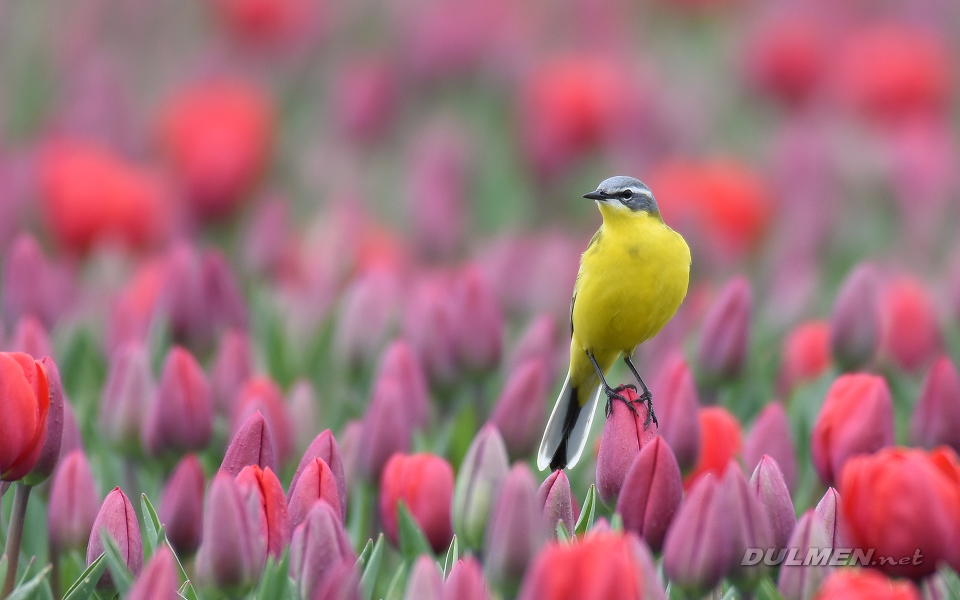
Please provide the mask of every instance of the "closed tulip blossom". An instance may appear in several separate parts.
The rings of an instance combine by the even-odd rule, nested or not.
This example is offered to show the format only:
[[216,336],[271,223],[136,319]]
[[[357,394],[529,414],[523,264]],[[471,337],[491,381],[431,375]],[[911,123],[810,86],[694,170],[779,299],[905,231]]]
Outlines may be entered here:
[[500,354],[503,349],[503,316],[492,287],[477,267],[471,266],[463,270],[453,288],[453,301],[454,343],[460,362],[468,372],[476,371],[483,372],[493,370],[500,362]]
[[857,266],[848,274],[837,295],[831,317],[830,330],[830,341],[832,354],[838,365],[847,371],[865,367],[875,354],[880,342],[880,310],[878,290],[878,273],[874,266],[866,263]]
[[752,493],[767,516],[771,526],[772,540],[777,548],[784,548],[796,524],[795,509],[781,469],[774,459],[764,454],[755,469],[749,483]]
[[921,596],[915,586],[911,582],[893,580],[872,569],[841,569],[836,571],[821,584],[815,596],[816,600],[920,600]]
[[430,556],[421,556],[414,562],[407,580],[406,590],[402,600],[443,600],[444,592],[442,575],[435,561]]
[[288,503],[291,525],[296,528],[306,517],[313,504],[321,500],[326,502],[342,515],[336,478],[329,466],[320,458],[314,458],[306,464],[290,494]]
[[335,113],[339,117],[335,120],[348,140],[369,143],[382,138],[394,120],[399,108],[399,78],[388,57],[369,57],[361,59],[354,59],[347,63],[338,75],[337,85],[333,86]]
[[[815,511],[807,510],[800,518],[788,542],[785,550],[780,550],[770,557],[774,560],[780,558],[779,552],[784,552],[784,561],[781,565],[777,583],[778,590],[785,600],[809,600],[813,598],[822,582],[826,579],[833,568],[826,564],[802,564],[809,551],[821,551],[829,546],[829,538],[822,521]],[[789,560],[789,553],[796,551],[794,562]]]
[[756,548],[768,549],[776,546],[776,540],[769,513],[751,487],[738,465],[733,465],[724,472],[721,483],[722,493],[729,494],[734,508],[730,518],[735,521],[735,535],[731,542],[733,546],[733,567],[729,575],[732,580],[745,589],[752,589],[768,570],[767,565],[742,565],[741,561],[749,549]]
[[[392,392],[402,394],[398,400],[402,401],[409,412],[409,419],[415,429],[422,429],[428,424],[430,416],[430,399],[426,374],[416,354],[410,344],[401,339],[391,343],[384,352],[375,374],[373,395],[388,394]],[[382,384],[387,390],[378,389]]]
[[852,542],[846,520],[842,513],[840,496],[836,489],[831,487],[825,493],[814,509],[820,518],[825,528],[829,545],[833,548],[843,548],[850,547]]
[[616,506],[616,512],[622,516],[624,529],[635,533],[646,541],[652,551],[657,552],[661,550],[664,538],[677,510],[680,505],[683,493],[682,480],[679,466],[669,446],[663,438],[657,436],[643,447],[626,474]]
[[294,448],[294,428],[290,417],[289,410],[281,390],[274,381],[267,377],[258,376],[250,379],[243,386],[236,401],[232,420],[235,428],[245,421],[247,417],[255,412],[260,411],[267,422],[271,433],[278,463],[283,464],[291,455]]
[[202,542],[196,560],[196,578],[199,584],[231,593],[239,593],[250,588],[260,577],[266,558],[266,541],[260,534],[259,507],[254,499],[245,498],[232,475],[220,472],[214,477],[208,490],[204,506]]
[[246,328],[249,322],[248,309],[235,274],[226,257],[218,249],[207,249],[201,257],[201,271],[204,308],[208,318],[202,333],[215,333],[232,328]]
[[147,413],[143,426],[143,436],[144,446],[150,454],[155,455],[166,452],[200,450],[206,447],[212,434],[213,422],[213,409],[209,385],[206,376],[194,357],[186,350],[180,347],[174,347],[167,356],[158,386]]
[[530,358],[539,358],[543,361],[548,374],[548,379],[551,381],[559,364],[560,333],[557,319],[552,314],[541,314],[532,320],[520,336],[504,364],[518,365]]
[[202,467],[196,456],[191,454],[184,457],[178,464],[163,489],[158,510],[158,515],[165,529],[167,539],[179,556],[185,557],[192,556],[200,545],[203,523],[203,506],[206,481]]
[[457,561],[452,567],[444,585],[444,600],[489,600],[490,596],[483,574],[482,569],[476,558],[468,557]]
[[313,384],[305,379],[298,379],[291,387],[287,396],[288,413],[294,428],[295,451],[305,450],[315,438],[319,420],[319,402]]
[[811,434],[811,452],[813,464],[821,480],[829,485],[836,481],[845,462],[854,455],[873,452],[894,442],[892,399],[886,382],[882,377],[865,374],[848,374],[838,378],[829,389]]
[[247,334],[241,330],[231,329],[223,334],[214,359],[211,375],[211,389],[216,409],[219,414],[229,415],[233,413],[234,404],[244,383],[248,380],[253,373],[253,362],[251,342]]
[[402,291],[399,274],[390,269],[378,268],[359,275],[344,293],[342,300],[334,334],[334,343],[337,358],[346,365],[356,367],[371,362],[383,344],[397,316]]
[[149,399],[154,393],[155,388],[147,350],[144,345],[136,342],[130,342],[122,346],[112,357],[100,404],[99,422],[102,433],[112,442],[122,448],[131,449],[139,446],[141,431]]
[[960,420],[960,376],[951,360],[944,355],[935,361],[925,379],[911,419],[910,438],[913,443],[929,449],[942,444],[948,445],[956,451],[960,451],[960,430],[955,426]]
[[582,600],[665,600],[666,596],[660,585],[650,552],[641,541],[631,534],[623,534],[612,532],[601,532],[588,534],[580,543],[572,544],[553,542],[539,553],[526,574],[518,595],[518,600],[529,600],[575,598]]
[[[877,556],[894,557],[896,562],[879,563],[878,568],[891,576],[908,577],[917,580],[935,571],[940,561],[947,561],[956,566],[958,558],[955,542],[960,526],[960,464],[955,453],[944,446],[931,452],[896,447],[887,448],[873,454],[851,458],[843,468],[839,488],[843,516],[847,524],[854,547],[865,549],[875,548]],[[922,560],[914,560],[916,551],[922,555]]]
[[2,283],[0,287],[0,297],[3,318],[8,324],[12,325],[29,314],[40,318],[42,323],[48,326],[52,324],[54,313],[50,290],[51,268],[40,246],[34,237],[26,233],[20,233],[13,241],[7,249],[3,264]]
[[301,598],[314,598],[317,592],[336,571],[339,564],[347,560],[351,565],[356,561],[356,557],[344,530],[339,512],[324,501],[314,503],[303,522],[295,528],[290,545],[290,575],[295,579]]
[[938,317],[930,294],[920,282],[909,278],[900,278],[888,283],[881,294],[881,310],[882,322],[881,351],[894,365],[908,372],[915,372],[930,364],[936,355],[941,352],[943,344]]
[[405,407],[395,400],[403,393],[404,386],[398,381],[390,380],[378,385],[364,416],[358,441],[362,440],[357,449],[360,473],[369,481],[378,481],[388,460],[396,453],[406,452],[410,448],[412,429]]
[[54,474],[50,492],[47,523],[51,550],[62,552],[84,548],[88,543],[93,525],[99,511],[99,498],[87,459],[81,450],[75,450],[62,458]]
[[746,358],[750,334],[750,324],[753,300],[750,285],[745,278],[737,278],[730,281],[720,292],[717,298],[704,317],[698,349],[698,363],[710,379],[720,379],[736,377],[741,371]]
[[288,491],[288,500],[296,486],[298,481],[304,471],[315,459],[319,458],[329,467],[338,491],[339,504],[342,517],[346,521],[347,489],[344,464],[337,441],[329,429],[319,433],[304,453],[291,481]]
[[534,358],[518,365],[510,375],[492,413],[491,420],[501,432],[511,456],[517,458],[527,455],[538,447],[546,418],[548,382],[545,364],[542,359]]
[[627,472],[644,446],[657,437],[657,427],[653,424],[646,426],[647,409],[639,400],[639,396],[632,388],[620,392],[628,402],[634,402],[632,411],[624,402],[615,401],[612,405],[612,414],[604,423],[597,460],[597,490],[604,503],[611,504],[615,502]]
[[[90,533],[86,556],[87,567],[105,551],[101,536],[104,532],[112,538],[118,548],[127,568],[135,575],[139,575],[143,561],[143,550],[139,525],[136,514],[130,501],[120,488],[116,487],[106,497],[95,520]],[[101,577],[98,584],[99,589],[109,589],[113,587],[113,581],[110,572],[105,572]]]
[[573,498],[569,480],[563,470],[556,470],[549,475],[538,490],[537,495],[538,505],[542,506],[542,516],[548,531],[552,532],[556,530],[557,524],[562,522],[568,534],[574,533],[575,523]]
[[22,317],[17,323],[8,345],[10,350],[25,353],[38,360],[42,358],[53,354],[52,344],[48,333],[39,319],[32,315]]
[[181,597],[178,593],[180,586],[180,578],[175,558],[168,547],[162,544],[157,549],[129,591],[127,597],[132,600],[177,600]]
[[452,385],[459,373],[458,343],[454,311],[451,299],[450,283],[443,277],[428,277],[423,278],[412,290],[404,314],[402,330],[404,337],[415,350],[431,382],[443,386]]
[[245,467],[249,465],[256,465],[262,468],[277,468],[277,461],[272,432],[259,409],[243,423],[228,446],[220,470],[229,474],[235,476]]
[[478,549],[482,545],[489,515],[499,486],[509,469],[509,462],[504,441],[496,427],[489,423],[480,430],[471,443],[457,473],[453,498],[453,524],[459,540],[469,548]]
[[279,480],[270,468],[263,470],[258,466],[251,465],[244,468],[238,475],[236,480],[242,493],[258,502],[260,507],[260,535],[266,542],[268,555],[279,559],[289,542],[291,533],[291,524],[284,492]]
[[790,332],[784,342],[778,385],[781,393],[788,394],[799,384],[813,380],[825,373],[829,367],[831,362],[830,347],[830,325],[824,321],[812,321],[799,325]]
[[699,403],[695,381],[683,355],[678,352],[668,357],[661,369],[661,375],[652,388],[656,398],[659,421],[658,432],[670,446],[680,467],[685,470],[695,466],[698,457],[700,440]]
[[39,456],[31,471],[23,478],[23,482],[27,485],[35,486],[45,481],[54,471],[60,458],[64,431],[65,415],[65,398],[58,367],[49,356],[45,356],[38,362],[48,381],[49,399],[49,404],[44,442]]
[[775,401],[768,404],[757,417],[744,443],[743,454],[744,465],[748,471],[756,467],[764,455],[768,455],[775,460],[782,474],[788,489],[793,490],[796,484],[797,476],[797,458],[788,416],[782,403]]
[[698,415],[700,427],[700,452],[697,462],[694,467],[684,478],[684,487],[689,490],[693,483],[705,473],[711,473],[718,477],[722,475],[727,467],[740,455],[743,444],[740,425],[736,418],[725,409],[721,407],[705,407],[700,409]]
[[50,406],[50,392],[46,372],[40,362],[23,353],[0,352],[0,379],[3,383],[0,393],[0,411],[4,416],[0,423],[0,481],[18,481],[33,469],[39,459],[46,439]]
[[537,500],[537,488],[531,472],[525,464],[517,464],[511,469],[502,482],[491,512],[484,543],[485,569],[488,577],[495,585],[514,586],[520,579],[540,547],[546,539],[546,532],[543,525]]
[[394,544],[398,543],[398,518],[399,502],[404,502],[414,519],[421,528],[435,552],[440,552],[447,548],[453,536],[451,511],[454,483],[453,469],[443,458],[428,454],[403,455],[395,454],[388,462],[383,471],[379,504],[381,517],[386,535]]

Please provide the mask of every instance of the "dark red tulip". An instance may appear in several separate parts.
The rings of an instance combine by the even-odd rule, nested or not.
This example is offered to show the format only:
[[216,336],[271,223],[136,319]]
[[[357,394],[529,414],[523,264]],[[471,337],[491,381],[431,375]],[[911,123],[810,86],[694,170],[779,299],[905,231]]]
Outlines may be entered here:
[[700,409],[698,415],[700,427],[700,452],[696,465],[684,478],[684,487],[689,490],[692,484],[705,473],[711,473],[718,477],[722,475],[727,467],[740,455],[742,446],[741,426],[735,417],[725,409],[721,407],[705,407]]
[[127,598],[131,600],[177,600],[181,597],[178,592],[180,585],[180,577],[175,557],[165,545],[160,545],[128,592]]
[[781,402],[774,401],[767,405],[757,417],[744,443],[743,454],[744,466],[748,472],[757,466],[764,455],[768,455],[776,461],[782,473],[788,489],[793,490],[796,484],[797,472],[797,463],[796,452],[792,438],[792,432],[787,414]]
[[700,422],[698,418],[699,403],[695,380],[685,359],[681,353],[677,352],[668,357],[660,370],[660,375],[651,388],[656,398],[656,410],[659,415],[658,433],[670,446],[681,469],[689,469],[695,465],[699,454],[700,435]]
[[914,444],[930,449],[942,444],[949,445],[956,451],[960,451],[960,428],[956,427],[960,420],[960,375],[951,360],[943,355],[935,361],[925,379],[911,419],[910,438]]
[[329,429],[320,433],[313,441],[304,453],[291,481],[288,491],[288,500],[296,486],[298,481],[305,469],[314,459],[319,458],[329,467],[338,491],[339,504],[344,523],[346,519],[347,495],[347,488],[344,465],[338,444],[332,433]]
[[412,455],[395,454],[385,466],[381,480],[379,505],[381,518],[386,535],[394,544],[398,544],[398,505],[400,501],[404,502],[414,519],[420,526],[434,550],[440,552],[447,548],[453,536],[451,514],[454,480],[453,471],[450,465],[440,457],[425,453]]
[[211,439],[213,424],[213,409],[209,386],[206,376],[194,357],[186,350],[180,347],[174,347],[167,356],[156,392],[147,413],[143,427],[143,443],[148,452],[155,455],[165,452],[203,450]]
[[[636,413],[623,402],[614,399],[611,417],[605,420],[597,460],[597,490],[604,503],[613,504],[619,494],[626,474],[643,447],[657,437],[657,428],[655,424],[646,425],[647,409],[640,401],[633,404]],[[620,393],[628,402],[639,401],[639,395],[630,388]]]
[[57,366],[49,356],[45,356],[38,363],[48,382],[49,400],[45,437],[41,452],[33,468],[23,479],[23,483],[33,486],[42,483],[54,472],[60,457],[64,431],[64,423],[65,399],[59,372]]
[[627,472],[617,501],[616,512],[621,514],[625,531],[632,531],[645,540],[653,552],[661,551],[666,533],[681,502],[683,491],[680,468],[669,446],[663,438],[657,436],[643,447]]
[[286,498],[280,481],[269,467],[263,470],[258,465],[249,465],[239,472],[236,480],[242,493],[259,503],[260,531],[260,537],[266,540],[267,554],[277,559],[283,554],[290,540],[291,532],[291,522],[287,507]]
[[491,421],[497,426],[503,437],[511,456],[517,458],[528,455],[538,446],[546,420],[548,382],[545,362],[539,358],[532,358],[518,365],[509,376],[491,415]]
[[296,487],[292,488],[289,499],[289,510],[291,526],[296,527],[305,519],[313,504],[322,500],[326,502],[342,515],[336,478],[329,466],[320,458],[314,458],[307,463],[296,483]]
[[[87,567],[105,551],[100,533],[104,531],[115,541],[127,568],[135,575],[139,575],[143,561],[142,543],[138,520],[130,501],[117,486],[106,497],[94,522],[90,535],[86,556]],[[114,586],[110,572],[104,572],[97,586],[101,589],[108,589]]]
[[46,372],[40,362],[23,353],[0,352],[0,413],[4,415],[0,422],[0,469],[0,478],[4,481],[17,481],[32,470],[39,460],[46,439],[50,404],[50,392]]
[[51,487],[48,508],[48,533],[52,550],[62,552],[82,549],[88,544],[91,531],[99,510],[99,498],[89,465],[85,456],[81,450],[75,450],[62,458],[54,474]]
[[538,505],[540,505],[546,528],[551,533],[555,531],[558,523],[562,522],[569,534],[573,534],[575,525],[574,510],[574,503],[569,480],[563,470],[556,470],[549,475],[538,490],[537,495]]
[[296,582],[301,598],[315,598],[317,593],[337,571],[338,565],[345,561],[352,565],[356,562],[356,557],[344,530],[339,512],[324,501],[319,501],[313,504],[303,522],[294,530],[290,546],[290,574]]
[[99,415],[100,430],[111,442],[122,448],[139,448],[145,414],[150,398],[155,394],[155,388],[147,348],[139,342],[128,342],[115,352],[111,359],[106,383],[101,396]]
[[246,420],[237,432],[227,449],[220,470],[235,477],[247,465],[256,465],[262,468],[276,468],[277,464],[272,433],[264,417],[258,410]]
[[196,456],[191,454],[181,459],[165,486],[162,493],[158,510],[158,515],[165,528],[167,538],[178,555],[185,557],[192,556],[199,546],[203,527],[203,504],[206,481],[202,467]]

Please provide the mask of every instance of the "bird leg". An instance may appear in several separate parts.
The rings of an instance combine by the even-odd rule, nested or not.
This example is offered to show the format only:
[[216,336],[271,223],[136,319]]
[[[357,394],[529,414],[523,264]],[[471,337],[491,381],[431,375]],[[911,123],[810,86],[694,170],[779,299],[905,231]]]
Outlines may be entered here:
[[653,409],[652,398],[652,394],[647,387],[634,364],[630,356],[625,354],[624,357],[624,361],[637,379],[643,391],[639,399],[646,403],[647,409],[647,417],[645,423],[645,428],[648,427],[651,421],[658,426],[658,422]]
[[632,401],[629,401],[619,393],[625,390],[631,389],[636,392],[637,390],[636,386],[629,384],[621,385],[613,389],[606,381],[602,371],[593,355],[590,351],[586,351],[587,355],[594,367],[596,372],[600,379],[602,386],[607,397],[607,401],[605,407],[605,415],[609,419],[612,413],[612,400],[617,399],[625,403],[635,416],[640,416]]

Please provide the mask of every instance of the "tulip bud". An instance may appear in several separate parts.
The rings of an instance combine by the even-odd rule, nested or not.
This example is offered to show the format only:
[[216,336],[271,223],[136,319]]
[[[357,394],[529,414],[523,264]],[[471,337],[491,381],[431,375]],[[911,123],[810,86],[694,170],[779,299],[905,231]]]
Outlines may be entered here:
[[467,212],[469,168],[471,164],[468,142],[464,131],[448,122],[432,127],[419,137],[411,153],[412,159],[407,168],[409,173],[408,196],[411,202],[410,210],[414,223],[414,237],[422,254],[432,258],[450,257],[463,247]]
[[214,360],[211,378],[211,389],[215,405],[218,413],[228,415],[233,413],[234,403],[238,398],[243,385],[253,373],[253,361],[251,344],[248,336],[243,330],[228,330],[222,337]]
[[324,578],[323,583],[318,588],[310,600],[361,600],[359,567],[354,559],[344,559],[334,566]]
[[49,266],[41,248],[33,236],[22,232],[14,240],[8,249],[4,263],[0,300],[2,300],[4,320],[10,325],[27,315],[36,315],[49,325],[52,324],[51,300],[49,290]]
[[410,446],[412,432],[404,406],[395,400],[402,392],[403,388],[399,382],[394,380],[386,380],[379,383],[364,416],[360,437],[363,441],[358,450],[360,470],[368,481],[378,481],[386,463],[393,454],[406,452]]
[[563,523],[568,533],[573,534],[575,523],[572,492],[569,481],[563,470],[556,470],[550,474],[537,491],[537,500],[548,532],[555,532],[558,522]]
[[376,388],[380,382],[390,380],[398,382],[403,391],[403,402],[407,407],[410,413],[410,420],[415,428],[423,428],[428,424],[430,413],[430,400],[426,375],[418,358],[410,344],[403,340],[396,340],[386,349],[377,370],[374,387],[374,395],[378,394]]
[[494,425],[488,424],[483,426],[469,446],[457,474],[453,500],[453,521],[455,530],[461,543],[470,548],[479,549],[483,541],[488,517],[500,484],[509,469],[506,447],[500,433]]
[[154,395],[155,389],[147,349],[139,342],[131,342],[122,346],[113,356],[101,399],[99,421],[100,429],[109,440],[121,448],[134,448],[138,446],[148,400]]
[[793,490],[796,483],[797,473],[797,460],[788,417],[782,403],[775,401],[767,405],[757,417],[750,432],[745,440],[743,453],[744,465],[748,471],[756,467],[764,455],[768,455],[775,460],[783,474],[783,478],[787,485],[788,489]]
[[848,374],[838,378],[829,389],[811,435],[811,450],[812,462],[820,478],[825,484],[830,485],[838,478],[845,461],[853,455],[872,452],[894,443],[892,399],[886,382],[882,377],[865,374]]
[[530,454],[538,445],[546,419],[548,382],[545,365],[541,358],[533,358],[521,364],[511,373],[495,406],[491,419],[501,432],[511,456],[519,458]]
[[696,384],[686,361],[681,353],[675,352],[665,362],[661,370],[661,375],[652,388],[657,400],[657,412],[660,414],[658,432],[670,446],[681,469],[689,469],[695,465],[699,454],[700,428],[698,416],[699,406]]
[[786,562],[781,565],[777,585],[778,589],[785,600],[810,600],[833,568],[825,564],[809,564],[793,565],[789,559],[792,555],[795,561],[804,563],[810,549],[820,550],[829,547],[829,540],[821,520],[814,510],[807,510],[800,518],[786,546]]
[[257,465],[264,469],[277,467],[272,431],[261,413],[258,409],[240,427],[227,449],[219,471],[235,476],[247,465]]
[[942,351],[943,343],[936,311],[929,293],[920,282],[907,278],[903,278],[889,283],[881,295],[881,314],[882,320],[881,353],[901,369],[910,372],[915,372],[929,364]]
[[335,356],[345,364],[354,367],[372,361],[385,341],[398,312],[401,290],[398,274],[389,269],[379,268],[363,273],[354,280],[344,293],[340,306],[340,314],[335,326],[334,339]]
[[[804,588],[804,598],[811,597],[814,591],[818,600],[920,600],[920,596],[913,584],[907,581],[892,580],[872,569],[839,569],[834,571],[822,581],[818,589],[814,587],[809,588],[809,592]],[[785,600],[793,600],[793,597],[785,595]]]
[[207,250],[202,257],[202,277],[204,308],[208,319],[213,322],[207,324],[208,328],[212,327],[216,329],[225,327],[241,329],[245,329],[248,325],[247,308],[234,274],[224,255],[219,250]]
[[178,592],[180,584],[179,575],[174,556],[166,545],[161,545],[157,549],[129,591],[126,597],[129,600],[179,600],[180,596]]
[[290,540],[291,532],[291,522],[284,492],[280,481],[269,467],[262,471],[258,465],[249,465],[239,472],[236,479],[241,491],[248,499],[252,498],[255,505],[259,506],[260,537],[266,541],[268,555],[279,559]]
[[297,583],[301,598],[313,598],[316,591],[320,589],[342,561],[355,562],[356,557],[344,530],[339,512],[324,501],[319,501],[313,504],[303,522],[294,530],[290,546],[290,574]]
[[221,472],[214,477],[208,491],[204,507],[202,540],[196,561],[196,577],[199,584],[231,593],[237,593],[250,588],[259,578],[266,559],[266,541],[260,536],[258,507],[244,497],[232,475]]
[[538,358],[542,360],[545,368],[547,380],[551,381],[556,373],[558,362],[559,332],[556,318],[552,314],[544,313],[533,319],[521,335],[505,364],[518,365],[529,359]]
[[827,491],[817,505],[815,511],[820,518],[824,526],[829,544],[831,548],[843,548],[850,547],[852,543],[845,519],[840,509],[841,503],[840,495],[832,486]]
[[333,101],[334,113],[339,117],[333,120],[343,129],[346,139],[353,141],[374,142],[385,134],[398,112],[400,96],[399,76],[388,57],[369,57],[358,60],[350,60],[338,74],[337,84],[333,86],[334,97]]
[[[100,532],[105,531],[116,543],[121,555],[126,561],[127,568],[135,575],[139,574],[142,566],[143,557],[141,536],[137,517],[129,500],[119,487],[115,487],[106,497],[94,522],[90,534],[86,557],[87,567],[105,552]],[[108,571],[101,576],[97,588],[102,589],[109,589],[113,587],[112,577]]]
[[143,427],[144,446],[150,454],[156,455],[166,451],[182,451],[203,450],[212,436],[213,412],[208,382],[200,366],[192,355],[183,348],[175,347],[170,352],[165,361],[160,381],[146,416]]
[[431,382],[444,386],[452,384],[458,376],[458,351],[453,310],[451,303],[449,284],[440,278],[425,278],[413,290],[404,312],[402,332],[404,339],[408,340],[418,356]]
[[28,354],[37,360],[53,354],[52,345],[48,333],[39,319],[32,315],[28,315],[23,317],[18,321],[9,344],[9,350]]
[[43,482],[54,472],[61,454],[64,424],[64,394],[58,368],[54,362],[48,355],[38,362],[48,381],[49,399],[45,439],[39,457],[32,470],[23,479],[24,484],[34,486]]
[[0,423],[0,440],[5,441],[0,447],[0,479],[7,481],[17,481],[31,471],[38,461],[45,442],[48,426],[47,422],[50,405],[50,393],[46,372],[38,361],[23,353],[0,352],[0,379],[3,383],[3,389],[0,393],[0,414],[4,415]]
[[199,461],[195,455],[190,454],[181,459],[163,489],[157,515],[165,528],[167,538],[178,555],[185,557],[192,556],[200,545],[203,522],[203,512],[204,490],[206,483],[204,473]]
[[653,552],[661,551],[666,533],[681,502],[683,492],[680,468],[668,444],[661,437],[657,436],[644,445],[626,474],[617,503],[616,510],[622,517],[625,530],[634,532],[645,540]]
[[735,537],[731,540],[734,545],[733,556],[733,567],[729,576],[745,589],[752,589],[768,569],[762,564],[747,566],[740,564],[748,549],[755,548],[767,549],[774,547],[775,541],[774,534],[768,514],[760,502],[738,465],[733,465],[724,472],[721,488],[723,493],[730,494],[734,508],[731,516],[735,523]]
[[453,307],[454,344],[461,364],[469,371],[488,371],[496,367],[500,360],[504,324],[500,308],[492,289],[477,267],[468,267],[460,274],[453,291]]
[[911,420],[910,439],[916,445],[931,449],[938,445],[945,444],[960,452],[960,430],[955,426],[960,420],[960,377],[956,368],[948,357],[942,356],[934,362],[924,382]]
[[168,322],[175,340],[193,340],[204,339],[210,330],[210,319],[213,315],[207,313],[203,285],[199,253],[193,244],[183,241],[179,241],[173,244],[164,258],[163,283],[158,295],[158,309]]
[[784,343],[778,385],[781,394],[787,395],[799,384],[811,381],[822,375],[829,368],[831,359],[830,350],[830,325],[824,321],[812,321],[800,325],[789,332]]
[[458,560],[451,570],[444,585],[444,600],[489,600],[490,596],[483,575],[481,566],[473,556]]
[[[658,436],[656,424],[645,425],[647,410],[645,405],[639,402],[633,403],[636,413],[623,402],[614,400],[611,417],[605,420],[597,458],[597,490],[602,501],[609,505],[616,501],[627,472],[644,446]],[[620,393],[629,402],[639,401],[637,393],[631,389],[626,389]]]
[[88,543],[93,525],[99,511],[99,499],[89,465],[85,456],[81,450],[75,450],[62,458],[54,474],[50,492],[48,508],[48,532],[52,551],[64,552],[82,548]]
[[329,429],[322,432],[317,436],[304,453],[291,481],[288,491],[288,501],[296,487],[299,479],[308,465],[318,458],[330,468],[338,494],[338,502],[344,522],[346,518],[347,486],[345,476],[344,465],[337,441]]
[[248,380],[243,387],[234,409],[233,422],[235,432],[244,421],[258,410],[262,413],[270,429],[278,463],[282,464],[291,456],[294,445],[294,430],[283,394],[277,385],[269,377],[255,377]]
[[875,267],[866,263],[857,266],[849,273],[837,295],[831,319],[830,342],[833,357],[843,369],[849,371],[864,367],[873,357],[880,341],[880,313],[877,289],[877,273]]
[[663,563],[666,574],[673,583],[691,596],[698,596],[715,587],[742,556],[734,556],[734,545],[730,543],[738,535],[736,522],[731,517],[735,508],[734,502],[730,494],[724,493],[720,484],[712,473],[707,473],[692,485],[674,517],[673,524],[669,529],[664,540]]
[[739,375],[746,359],[750,333],[750,321],[752,309],[752,294],[749,282],[745,278],[737,277],[726,284],[704,317],[701,335],[698,348],[698,361],[706,376],[711,380],[733,378]]
[[398,544],[398,503],[403,501],[435,551],[440,552],[449,546],[452,537],[451,506],[454,483],[453,471],[450,465],[442,458],[426,453],[407,456],[398,453],[391,457],[384,469],[380,487],[381,491],[379,504],[381,519],[386,535],[394,544]]
[[701,439],[699,444],[700,452],[697,462],[692,470],[686,476],[684,480],[684,489],[689,489],[693,482],[704,473],[712,473],[718,477],[722,476],[727,467],[740,455],[742,446],[740,425],[736,418],[725,409],[721,407],[704,407],[699,410],[698,415]]
[[63,425],[63,432],[60,455],[61,459],[74,450],[83,450],[82,438],[76,418],[70,403],[66,398],[64,402]]
[[436,562],[430,556],[420,556],[414,563],[407,581],[406,589],[403,600],[443,600],[444,594],[443,581]]
[[537,501],[537,487],[530,469],[524,464],[520,463],[511,468],[502,482],[490,515],[490,523],[486,533],[484,546],[485,567],[488,578],[497,585],[510,586],[519,582],[526,568],[546,538]]
[[764,455],[756,467],[750,480],[751,491],[768,518],[771,528],[773,542],[777,548],[784,548],[796,524],[795,510],[781,470],[775,460],[768,455]]
[[343,514],[339,501],[339,493],[335,476],[325,461],[320,458],[314,458],[307,463],[296,483],[296,487],[291,488],[289,503],[290,522],[293,527],[298,526],[306,517],[312,505],[321,500],[325,501],[339,513]]

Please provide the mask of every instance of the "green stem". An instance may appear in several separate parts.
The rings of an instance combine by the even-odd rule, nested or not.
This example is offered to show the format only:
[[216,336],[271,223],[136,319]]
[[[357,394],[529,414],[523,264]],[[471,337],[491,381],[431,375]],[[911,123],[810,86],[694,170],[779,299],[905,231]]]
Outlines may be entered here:
[[0,592],[0,598],[6,598],[10,593],[15,585],[23,531],[27,505],[31,489],[28,485],[18,483],[15,489],[9,528],[5,551],[8,563],[6,576],[3,588]]

